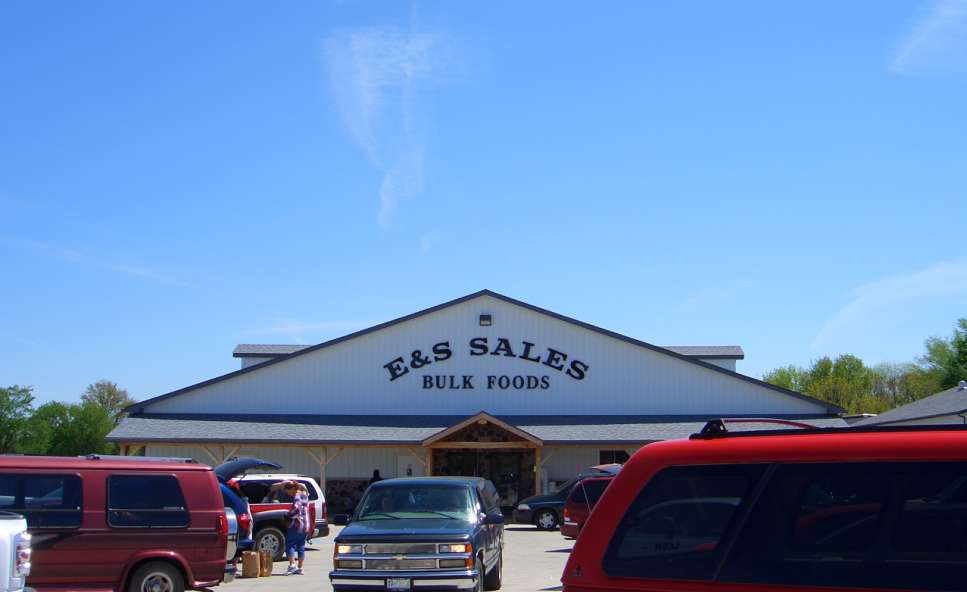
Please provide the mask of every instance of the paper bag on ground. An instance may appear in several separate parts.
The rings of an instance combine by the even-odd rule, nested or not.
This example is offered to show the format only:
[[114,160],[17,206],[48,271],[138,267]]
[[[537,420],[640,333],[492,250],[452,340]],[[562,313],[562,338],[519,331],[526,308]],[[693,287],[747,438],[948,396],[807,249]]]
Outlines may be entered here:
[[259,557],[258,554],[252,551],[246,551],[242,553],[242,573],[243,577],[250,577],[255,578],[259,577],[260,573]]

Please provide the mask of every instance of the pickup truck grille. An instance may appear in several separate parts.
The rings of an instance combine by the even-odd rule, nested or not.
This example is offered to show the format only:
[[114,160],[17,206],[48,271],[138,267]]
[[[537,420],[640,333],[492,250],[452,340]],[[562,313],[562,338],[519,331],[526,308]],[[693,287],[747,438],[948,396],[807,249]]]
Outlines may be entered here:
[[366,559],[365,564],[366,569],[385,570],[414,570],[437,569],[437,560],[433,559]]
[[370,543],[361,545],[361,552],[339,554],[334,557],[337,569],[357,569],[379,571],[418,571],[468,569],[473,565],[472,553],[466,552],[439,552],[445,544],[448,548],[452,543]]
[[388,555],[417,554],[435,554],[437,551],[437,544],[433,543],[401,543],[399,544],[369,544],[365,545],[364,552],[368,555],[379,555],[384,554]]

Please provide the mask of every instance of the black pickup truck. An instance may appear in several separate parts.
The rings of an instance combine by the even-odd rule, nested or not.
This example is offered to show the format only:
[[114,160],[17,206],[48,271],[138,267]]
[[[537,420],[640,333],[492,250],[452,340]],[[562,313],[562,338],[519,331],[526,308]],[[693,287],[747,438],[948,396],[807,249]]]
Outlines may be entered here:
[[383,480],[370,486],[360,502],[348,525],[334,540],[334,569],[329,576],[334,590],[380,590],[392,592],[409,592],[413,590],[499,590],[502,578],[503,518],[496,489],[489,480],[465,477],[427,477]]

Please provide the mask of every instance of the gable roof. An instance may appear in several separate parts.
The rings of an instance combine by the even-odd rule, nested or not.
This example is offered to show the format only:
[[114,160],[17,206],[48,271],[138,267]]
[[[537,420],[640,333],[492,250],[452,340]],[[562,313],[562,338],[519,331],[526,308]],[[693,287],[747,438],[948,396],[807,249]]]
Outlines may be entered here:
[[835,405],[721,367],[674,351],[642,341],[508,297],[489,290],[485,289],[450,301],[352,333],[256,364],[158,396],[139,402],[126,408],[127,413],[140,413],[149,405],[251,372],[257,372],[269,366],[300,356],[323,349],[402,323],[475,299],[487,296],[575,326],[643,348],[679,359],[689,363],[745,381],[782,394],[823,406],[831,413],[844,413],[844,409]]
[[538,446],[543,445],[542,440],[531,434],[509,423],[499,419],[483,411],[481,411],[476,414],[469,417],[451,426],[436,433],[422,441],[422,446],[428,446],[445,438],[475,423],[481,422],[496,425],[504,430]]
[[910,403],[884,412],[876,416],[857,422],[857,425],[869,425],[886,424],[958,414],[967,412],[967,389],[956,386],[949,389]]
[[[666,349],[686,356],[707,359],[734,359],[739,360],[744,359],[744,352],[740,345],[715,345],[713,346],[661,346]],[[233,357],[240,358],[268,358],[291,354],[313,346],[306,344],[238,344],[233,351]]]

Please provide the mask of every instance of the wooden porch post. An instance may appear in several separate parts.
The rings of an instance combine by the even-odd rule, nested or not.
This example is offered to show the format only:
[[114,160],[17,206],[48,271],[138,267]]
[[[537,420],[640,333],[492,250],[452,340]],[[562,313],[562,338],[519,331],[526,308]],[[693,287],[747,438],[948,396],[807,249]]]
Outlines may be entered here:
[[540,495],[543,493],[542,489],[542,462],[541,458],[542,454],[542,446],[537,446],[535,449],[535,489],[536,495]]

